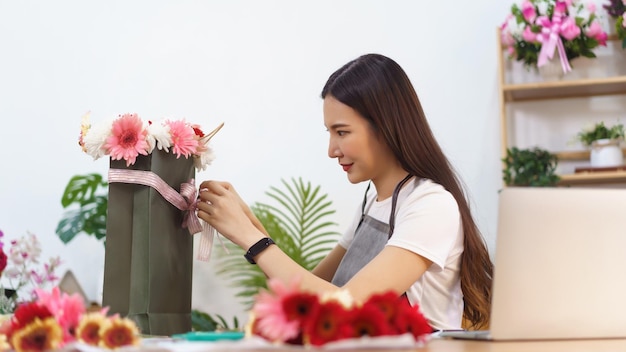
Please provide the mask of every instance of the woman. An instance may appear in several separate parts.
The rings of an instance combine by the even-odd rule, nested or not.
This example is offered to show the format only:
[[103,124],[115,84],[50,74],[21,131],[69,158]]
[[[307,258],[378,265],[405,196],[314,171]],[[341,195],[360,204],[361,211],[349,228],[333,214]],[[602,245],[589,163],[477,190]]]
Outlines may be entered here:
[[273,244],[265,230],[229,183],[205,180],[201,186],[198,216],[213,226],[223,235],[248,252],[247,257],[251,263],[257,263],[268,277],[288,281],[298,275],[303,289],[319,292],[346,288],[356,300],[364,300],[373,293],[393,290],[406,296],[410,303],[418,305],[434,329],[457,329],[461,327],[463,316],[476,329],[488,324],[493,267],[483,239],[473,219],[460,182],[432,133],[416,93],[403,69],[392,59],[376,54],[368,54],[351,61],[331,75],[322,91],[324,122],[330,134],[329,157],[337,158],[351,183],[371,182],[358,214],[339,242],[311,273],[306,271]]

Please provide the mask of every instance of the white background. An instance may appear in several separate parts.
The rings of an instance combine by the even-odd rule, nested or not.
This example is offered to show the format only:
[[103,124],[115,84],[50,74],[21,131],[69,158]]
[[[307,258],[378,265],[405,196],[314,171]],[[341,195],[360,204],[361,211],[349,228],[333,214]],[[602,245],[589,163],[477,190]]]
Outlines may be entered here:
[[[321,187],[333,202],[338,231],[342,231],[360,203],[365,184],[351,185],[336,161],[327,157],[327,136],[322,119],[320,92],[329,75],[349,60],[372,51],[390,56],[403,66],[415,86],[436,137],[465,182],[475,216],[493,255],[497,214],[497,195],[501,188],[500,131],[496,29],[503,21],[512,3],[500,0],[448,1],[317,0],[313,1],[202,1],[198,0],[162,1],[0,1],[0,202],[0,228],[8,240],[33,231],[44,245],[44,256],[61,255],[63,263],[60,273],[72,269],[89,298],[98,301],[104,260],[104,245],[83,234],[65,246],[53,232],[64,211],[59,203],[65,186],[73,175],[97,172],[106,175],[108,160],[93,160],[77,146],[81,115],[91,110],[93,123],[121,113],[135,112],[145,119],[184,118],[209,130],[224,121],[225,126],[211,142],[218,159],[196,179],[217,179],[231,181],[248,203],[267,200],[264,192],[284,179],[299,177]],[[210,263],[195,262],[193,305],[215,315],[246,317],[220,276],[216,277]],[[623,114],[623,99],[612,109],[613,115]],[[584,100],[575,106],[589,108],[589,103]],[[557,116],[562,106],[552,107]]]

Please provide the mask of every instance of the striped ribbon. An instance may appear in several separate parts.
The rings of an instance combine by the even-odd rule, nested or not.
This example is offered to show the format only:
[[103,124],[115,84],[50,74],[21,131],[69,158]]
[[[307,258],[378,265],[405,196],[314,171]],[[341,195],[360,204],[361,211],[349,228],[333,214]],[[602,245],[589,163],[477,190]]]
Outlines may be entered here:
[[109,169],[108,178],[109,183],[124,183],[145,185],[153,188],[157,191],[170,203],[180,210],[184,212],[182,227],[187,229],[191,235],[200,233],[200,240],[197,255],[197,259],[203,261],[208,261],[210,257],[216,230],[206,222],[201,222],[196,213],[197,193],[193,178],[186,183],[182,183],[180,193],[170,186],[157,175],[150,171],[117,169]]

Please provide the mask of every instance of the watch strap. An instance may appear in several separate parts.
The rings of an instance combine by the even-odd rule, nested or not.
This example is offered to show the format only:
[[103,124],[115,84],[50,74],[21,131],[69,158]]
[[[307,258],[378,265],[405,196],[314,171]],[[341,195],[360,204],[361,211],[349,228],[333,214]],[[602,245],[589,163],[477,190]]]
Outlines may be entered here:
[[254,260],[254,258],[271,245],[276,243],[271,239],[272,238],[266,237],[257,242],[249,248],[247,252],[244,255],[244,256],[248,262],[252,264],[257,264]]

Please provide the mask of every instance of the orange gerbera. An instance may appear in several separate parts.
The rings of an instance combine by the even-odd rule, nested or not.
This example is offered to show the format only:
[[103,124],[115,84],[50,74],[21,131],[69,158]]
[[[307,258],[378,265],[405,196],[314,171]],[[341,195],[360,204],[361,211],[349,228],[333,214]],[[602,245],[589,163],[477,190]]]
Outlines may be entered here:
[[15,330],[11,338],[11,343],[16,352],[26,351],[30,352],[35,351],[45,351],[58,349],[63,344],[63,332],[61,327],[53,317],[42,319],[36,318],[29,324],[20,329]]

